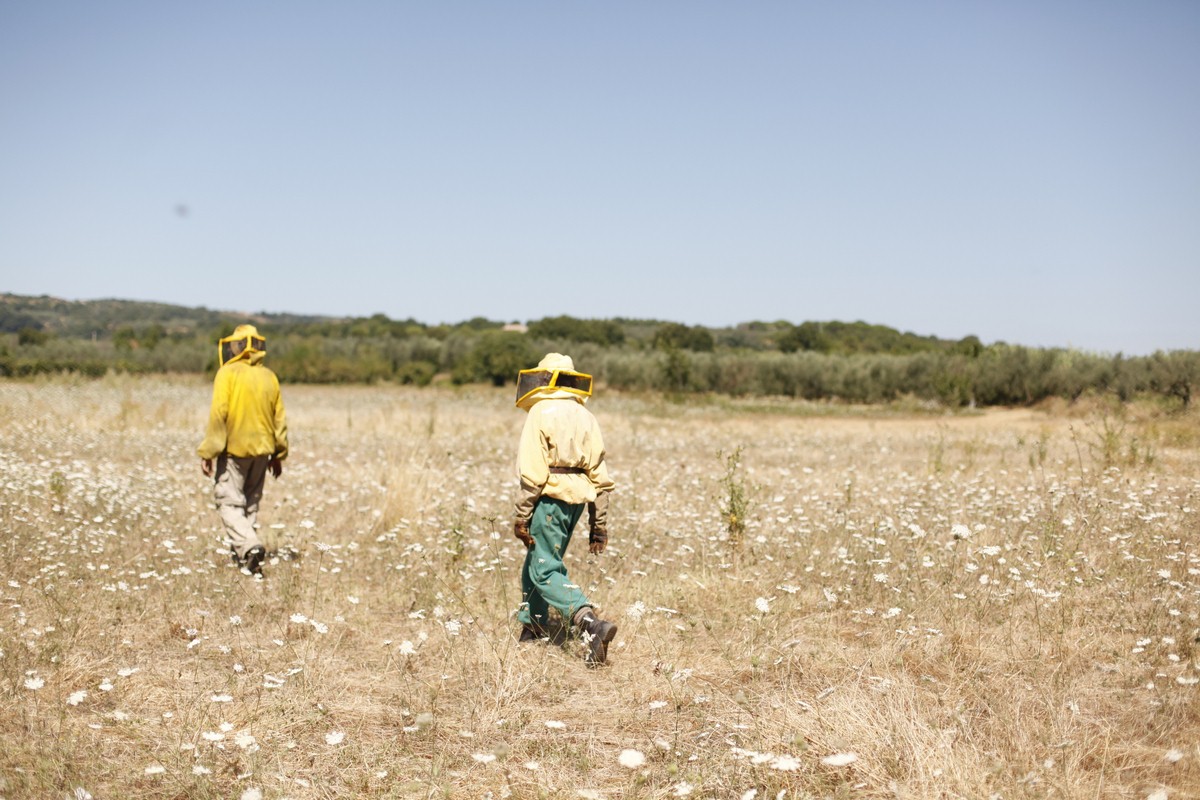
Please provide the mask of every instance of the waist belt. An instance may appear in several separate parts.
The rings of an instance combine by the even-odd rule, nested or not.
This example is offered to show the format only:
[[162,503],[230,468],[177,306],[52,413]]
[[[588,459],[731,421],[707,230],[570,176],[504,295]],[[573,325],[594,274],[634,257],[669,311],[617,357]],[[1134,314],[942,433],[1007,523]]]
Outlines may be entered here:
[[585,468],[577,467],[551,466],[548,471],[553,474],[586,474],[587,470]]

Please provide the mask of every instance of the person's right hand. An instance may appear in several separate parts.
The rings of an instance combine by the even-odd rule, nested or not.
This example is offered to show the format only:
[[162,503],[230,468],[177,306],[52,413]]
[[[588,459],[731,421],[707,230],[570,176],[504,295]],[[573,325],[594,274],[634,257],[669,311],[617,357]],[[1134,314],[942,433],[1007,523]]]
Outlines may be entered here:
[[598,555],[604,552],[606,548],[608,540],[608,534],[606,528],[594,527],[590,530],[589,539],[589,553],[593,555]]
[[205,477],[213,477],[213,459],[205,459],[201,458],[201,468],[202,472]]
[[282,463],[280,459],[272,457],[269,463],[269,469],[273,478],[278,479],[282,473]]
[[527,549],[531,549],[534,545],[534,541],[529,531],[529,520],[516,520],[514,523],[514,536],[525,545]]

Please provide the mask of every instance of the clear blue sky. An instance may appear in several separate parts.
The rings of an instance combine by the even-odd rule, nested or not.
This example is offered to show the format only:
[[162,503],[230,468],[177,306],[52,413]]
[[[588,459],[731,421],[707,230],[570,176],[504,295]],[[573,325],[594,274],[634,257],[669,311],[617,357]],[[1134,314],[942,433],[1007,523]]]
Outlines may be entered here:
[[865,320],[923,334],[1132,354],[1200,346],[1200,1],[974,2],[520,2],[228,2],[0,0],[0,291],[81,299],[120,297],[232,310],[410,317],[433,324],[484,316],[510,322],[558,315],[653,318],[716,326],[755,320]]

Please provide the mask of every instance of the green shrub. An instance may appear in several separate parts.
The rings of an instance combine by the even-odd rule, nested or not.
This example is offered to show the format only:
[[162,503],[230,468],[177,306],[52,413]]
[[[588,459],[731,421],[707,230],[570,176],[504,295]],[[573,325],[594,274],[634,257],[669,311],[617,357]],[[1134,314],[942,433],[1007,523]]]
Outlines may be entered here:
[[453,369],[452,378],[458,384],[479,381],[489,381],[495,386],[503,386],[506,382],[515,380],[519,371],[534,366],[540,358],[524,334],[504,331],[485,331],[477,337],[467,356]]

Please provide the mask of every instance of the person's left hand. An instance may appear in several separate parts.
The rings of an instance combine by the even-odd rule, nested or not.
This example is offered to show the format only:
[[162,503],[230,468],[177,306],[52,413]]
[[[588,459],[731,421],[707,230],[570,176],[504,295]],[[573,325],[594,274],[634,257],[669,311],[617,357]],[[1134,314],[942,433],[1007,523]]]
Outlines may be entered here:
[[201,466],[202,474],[206,477],[213,477],[213,459],[207,459],[201,458]]
[[279,458],[272,457],[269,463],[269,469],[274,479],[278,479],[282,473],[282,462]]
[[528,550],[534,546],[534,541],[529,530],[529,521],[525,520],[516,520],[514,523],[514,536],[524,544]]

